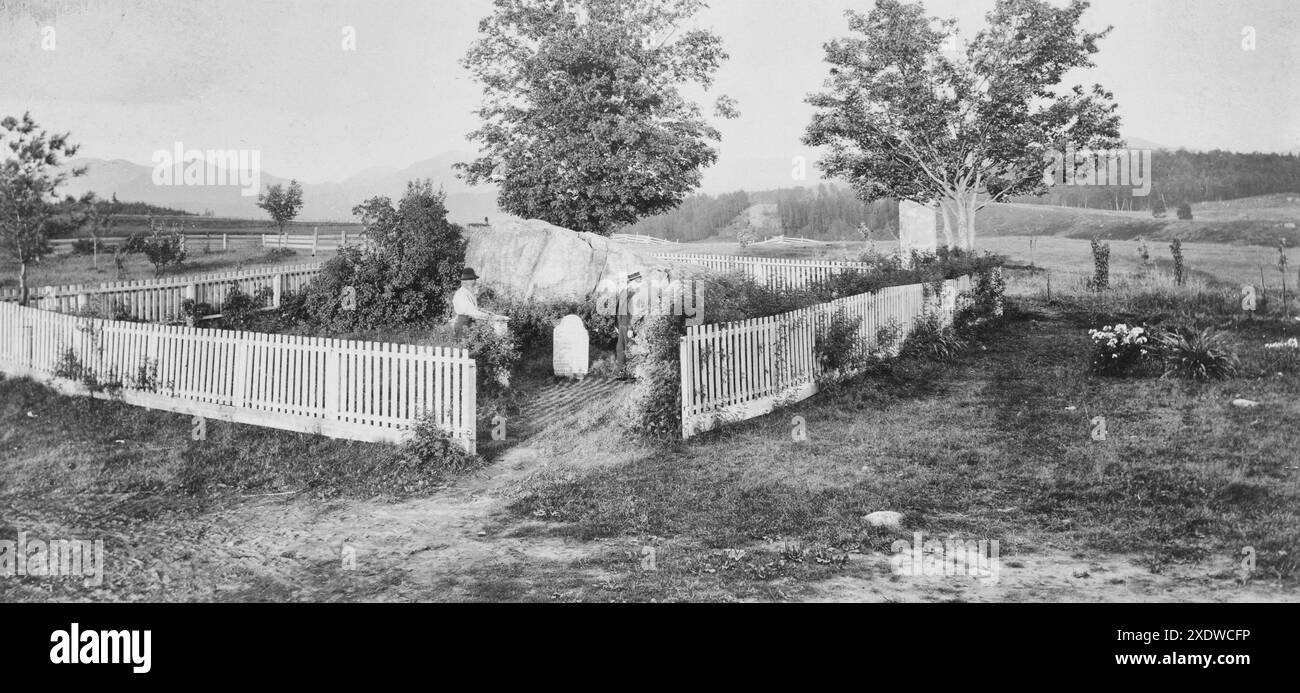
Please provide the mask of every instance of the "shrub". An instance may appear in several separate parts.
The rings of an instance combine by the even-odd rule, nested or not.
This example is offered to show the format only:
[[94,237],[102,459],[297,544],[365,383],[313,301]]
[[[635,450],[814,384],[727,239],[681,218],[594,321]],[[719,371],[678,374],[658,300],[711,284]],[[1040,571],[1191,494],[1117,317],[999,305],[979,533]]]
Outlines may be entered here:
[[1182,244],[1180,239],[1174,238],[1170,246],[1174,267],[1174,276],[1176,285],[1180,286],[1184,285],[1185,276],[1184,259],[1182,251]]
[[260,312],[265,308],[270,306],[275,292],[269,287],[260,287],[254,294],[249,294],[241,290],[238,285],[234,284],[221,305],[221,325],[223,329],[236,330],[247,330],[258,320]]
[[143,253],[155,269],[155,276],[159,276],[167,269],[179,268],[186,258],[185,241],[180,226],[165,228],[161,223],[151,218],[149,222],[149,235],[133,234],[126,242],[120,253],[115,253],[115,261],[119,260],[119,255],[130,253]]
[[1288,340],[1266,344],[1258,359],[1260,375],[1271,376],[1275,374],[1293,374],[1300,373],[1300,341],[1293,337]]
[[1155,346],[1147,329],[1139,326],[1131,326],[1121,323],[1113,326],[1104,326],[1099,330],[1095,329],[1088,331],[1094,345],[1091,367],[1093,372],[1103,375],[1121,375],[1151,355]]
[[491,324],[486,321],[475,321],[465,332],[464,347],[477,363],[477,381],[479,393],[488,398],[498,397],[509,391],[511,374],[520,361],[521,356],[514,336],[509,332],[503,336],[497,335]]
[[387,198],[374,198],[352,210],[364,221],[371,243],[365,248],[344,248],[326,264],[307,289],[304,311],[312,324],[331,331],[348,333],[413,324],[433,324],[446,314],[451,296],[459,284],[466,243],[460,227],[446,221],[445,193],[434,191],[430,182],[411,182],[399,205],[395,209]]
[[412,426],[410,435],[399,445],[399,452],[409,461],[427,467],[433,467],[434,471],[451,474],[465,473],[479,466],[480,459],[466,452],[447,431],[440,426],[431,412],[419,417]]
[[1089,288],[1095,291],[1103,291],[1109,287],[1109,263],[1110,249],[1109,244],[1102,242],[1099,237],[1094,237],[1091,242],[1092,251],[1094,262],[1094,275],[1089,284]]
[[635,371],[637,382],[625,423],[626,429],[635,436],[654,440],[680,439],[682,429],[681,410],[680,339],[685,333],[685,319],[681,316],[650,316],[643,327],[646,355]]
[[95,250],[95,241],[92,239],[78,239],[73,242],[71,248],[73,254],[86,255],[93,254]]
[[1190,204],[1186,202],[1181,202],[1177,208],[1177,218],[1181,220],[1192,220],[1193,216]]
[[968,342],[951,326],[944,325],[938,314],[928,313],[918,321],[913,331],[905,340],[900,351],[900,356],[945,361],[952,360],[968,347]]
[[863,364],[862,350],[858,347],[858,333],[861,323],[861,318],[850,319],[845,308],[841,308],[832,315],[830,320],[818,327],[814,342],[814,353],[824,374],[852,372]]
[[268,251],[264,254],[262,259],[268,263],[280,263],[296,257],[297,253],[294,249],[288,248],[275,248]]
[[1224,335],[1209,328],[1197,331],[1191,328],[1176,328],[1160,335],[1160,342],[1166,376],[1174,376],[1198,380],[1225,379],[1235,376],[1238,371],[1239,359],[1230,348]]

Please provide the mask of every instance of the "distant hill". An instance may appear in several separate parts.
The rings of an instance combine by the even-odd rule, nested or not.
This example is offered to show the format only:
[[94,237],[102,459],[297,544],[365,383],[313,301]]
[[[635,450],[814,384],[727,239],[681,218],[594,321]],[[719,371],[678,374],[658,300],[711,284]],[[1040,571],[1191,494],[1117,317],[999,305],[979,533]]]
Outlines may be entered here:
[[[342,181],[316,184],[304,183],[304,206],[298,220],[322,222],[350,222],[355,220],[351,212],[354,206],[375,195],[386,195],[396,201],[404,192],[409,181],[426,177],[446,191],[450,219],[464,223],[503,216],[496,207],[496,191],[489,189],[471,189],[455,177],[452,164],[470,158],[466,153],[449,152],[401,169],[371,168]],[[201,214],[208,210],[221,217],[262,220],[267,215],[256,206],[256,197],[245,197],[238,186],[216,186],[154,185],[152,167],[123,160],[81,158],[68,162],[71,167],[87,166],[87,175],[69,180],[61,190],[62,194],[80,195],[92,190],[105,199],[117,194],[118,198]],[[285,178],[263,171],[260,178],[261,188],[289,182]]]

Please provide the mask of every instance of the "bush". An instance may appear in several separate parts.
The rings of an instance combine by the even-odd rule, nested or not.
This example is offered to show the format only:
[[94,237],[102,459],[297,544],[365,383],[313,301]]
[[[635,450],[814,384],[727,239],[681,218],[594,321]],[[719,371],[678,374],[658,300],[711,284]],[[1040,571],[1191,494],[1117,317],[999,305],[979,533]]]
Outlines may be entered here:
[[1094,260],[1094,275],[1089,284],[1089,288],[1095,291],[1103,291],[1109,287],[1109,266],[1110,248],[1108,243],[1103,243],[1098,237],[1094,237],[1091,242],[1092,253]]
[[430,182],[411,182],[398,207],[394,208],[388,198],[374,198],[352,210],[362,218],[372,242],[365,248],[344,248],[326,264],[307,289],[304,312],[312,324],[330,331],[349,333],[414,324],[433,324],[447,314],[451,296],[459,284],[466,243],[460,227],[446,221],[445,193],[434,191]]
[[1104,326],[1099,330],[1095,329],[1088,331],[1094,345],[1091,367],[1093,372],[1101,375],[1116,376],[1121,375],[1148,358],[1156,347],[1146,327],[1128,325],[1121,323],[1113,326]]
[[1173,267],[1175,282],[1177,286],[1184,286],[1185,274],[1184,259],[1182,251],[1182,243],[1180,239],[1174,238],[1170,245],[1174,268]]
[[968,348],[969,344],[954,327],[944,325],[937,313],[927,313],[916,325],[913,331],[905,340],[900,351],[901,357],[929,359],[940,361],[948,361],[955,358]]
[[1235,376],[1238,371],[1239,359],[1230,348],[1224,335],[1209,328],[1198,331],[1184,327],[1171,330],[1159,335],[1165,375],[1198,380],[1225,379]]
[[1185,202],[1178,204],[1177,211],[1177,218],[1181,220],[1192,220],[1193,216],[1191,208],[1189,204]]
[[235,330],[248,330],[259,320],[261,311],[271,305],[275,292],[269,287],[262,287],[252,294],[242,291],[237,284],[234,284],[222,304],[220,312],[222,316],[220,320],[222,329]]
[[819,327],[814,339],[814,352],[823,373],[827,374],[851,372],[860,367],[864,360],[862,352],[858,345],[858,332],[861,325],[861,318],[850,319],[845,309],[840,307],[826,324]]
[[73,254],[84,255],[89,255],[94,253],[95,249],[95,241],[92,239],[78,239],[73,242],[71,248]]
[[449,474],[458,474],[470,471],[479,466],[481,462],[479,458],[466,452],[447,431],[440,427],[433,415],[429,413],[422,416],[413,424],[410,436],[399,445],[399,453],[409,461],[425,467],[432,467],[434,471]]
[[643,327],[646,355],[636,370],[636,389],[631,399],[625,426],[630,433],[645,439],[658,440],[680,439],[682,430],[680,357],[679,340],[685,333],[685,319],[681,316],[650,316]]
[[263,256],[263,261],[270,263],[281,263],[296,257],[297,253],[294,249],[288,248],[275,248],[266,252]]
[[479,394],[488,398],[499,397],[509,392],[511,374],[520,361],[521,356],[514,336],[509,332],[503,336],[497,335],[489,321],[475,321],[465,332],[464,347],[477,363],[477,382]]

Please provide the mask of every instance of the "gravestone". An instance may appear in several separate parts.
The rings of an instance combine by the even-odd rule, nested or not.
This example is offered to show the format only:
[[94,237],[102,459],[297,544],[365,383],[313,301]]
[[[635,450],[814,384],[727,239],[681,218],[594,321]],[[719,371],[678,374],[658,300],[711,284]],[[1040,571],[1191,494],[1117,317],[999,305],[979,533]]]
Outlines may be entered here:
[[923,205],[904,200],[899,202],[899,239],[901,256],[905,262],[909,260],[911,251],[915,250],[932,253],[937,252],[937,208],[933,205]]
[[589,335],[582,322],[581,318],[575,315],[568,315],[562,319],[553,331],[553,368],[556,376],[582,379],[587,375],[589,367]]

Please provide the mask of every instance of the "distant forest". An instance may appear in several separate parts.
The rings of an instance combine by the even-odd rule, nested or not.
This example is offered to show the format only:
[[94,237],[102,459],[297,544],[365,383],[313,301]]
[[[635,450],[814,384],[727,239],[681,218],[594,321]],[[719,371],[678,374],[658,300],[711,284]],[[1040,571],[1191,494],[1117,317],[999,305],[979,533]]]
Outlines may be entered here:
[[[755,227],[759,238],[781,234],[824,240],[861,240],[858,229],[867,228],[873,240],[897,237],[897,200],[882,200],[865,205],[849,188],[823,184],[814,189],[800,188],[750,193],[738,192],[717,196],[701,194],[688,197],[676,210],[643,220],[623,230],[678,241],[693,241],[718,236],[734,236],[736,231],[759,218],[767,222]],[[1300,156],[1292,154],[1243,154],[1220,151],[1201,152],[1158,150],[1152,152],[1152,192],[1145,197],[1132,195],[1132,186],[1055,186],[1047,195],[1010,198],[1009,202],[1092,208],[1149,211],[1155,206],[1171,211],[1177,204],[1224,200],[1287,192],[1300,192]],[[775,205],[774,213],[740,216],[755,204]]]
[[1152,189],[1148,196],[1134,196],[1131,186],[1056,186],[1046,195],[1034,197],[1016,197],[1007,201],[1034,204],[1148,211],[1163,206],[1171,209],[1178,204],[1217,201],[1287,192],[1300,192],[1300,156],[1292,154],[1244,154],[1219,151],[1202,152],[1155,150],[1152,154]]

